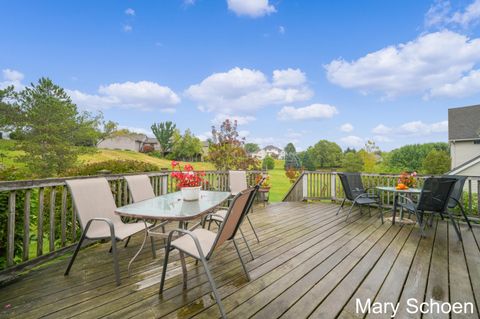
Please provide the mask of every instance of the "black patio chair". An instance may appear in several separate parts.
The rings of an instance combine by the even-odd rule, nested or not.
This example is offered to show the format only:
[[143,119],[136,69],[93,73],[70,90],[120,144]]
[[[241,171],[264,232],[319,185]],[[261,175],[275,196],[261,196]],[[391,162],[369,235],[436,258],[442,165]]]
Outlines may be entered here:
[[448,207],[455,184],[458,180],[456,178],[446,177],[430,177],[425,180],[418,202],[414,202],[409,197],[402,195],[398,195],[405,200],[403,203],[398,203],[401,207],[413,213],[416,217],[417,223],[419,224],[421,232],[421,236],[424,237],[424,230],[427,223],[426,221],[425,214],[430,213],[432,218],[435,213],[438,213],[441,217],[446,211],[453,225],[459,239],[462,240],[458,226],[448,209]]
[[470,229],[473,229],[462,204],[462,199],[463,189],[467,178],[466,176],[452,175],[446,175],[442,177],[448,178],[452,178],[456,179],[456,182],[451,194],[447,209],[453,209],[458,206],[462,214]]
[[344,190],[345,196],[337,212],[337,216],[342,209],[347,199],[353,203],[347,215],[346,220],[347,221],[350,214],[355,205],[359,205],[361,210],[361,206],[367,205],[370,213],[370,206],[375,204],[379,208],[381,217],[382,223],[384,222],[383,217],[383,209],[380,198],[378,195],[368,193],[369,189],[365,189],[362,182],[360,173],[338,173],[341,182]]

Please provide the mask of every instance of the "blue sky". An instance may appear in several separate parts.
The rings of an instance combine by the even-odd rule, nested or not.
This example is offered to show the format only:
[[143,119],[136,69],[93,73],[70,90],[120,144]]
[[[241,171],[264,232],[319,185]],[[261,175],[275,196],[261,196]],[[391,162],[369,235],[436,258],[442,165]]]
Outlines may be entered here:
[[114,120],[124,127],[147,132],[153,122],[172,120],[182,130],[189,128],[199,137],[207,138],[211,127],[227,117],[238,118],[240,132],[248,141],[282,146],[291,141],[301,150],[321,139],[333,140],[343,147],[361,147],[367,139],[372,139],[385,151],[405,144],[447,140],[447,109],[453,107],[478,104],[480,95],[480,40],[479,36],[480,0],[460,1],[316,1],[263,0],[75,1],[3,1],[0,25],[0,88],[13,83],[18,89],[46,75],[66,89],[81,109],[103,112],[106,119]]

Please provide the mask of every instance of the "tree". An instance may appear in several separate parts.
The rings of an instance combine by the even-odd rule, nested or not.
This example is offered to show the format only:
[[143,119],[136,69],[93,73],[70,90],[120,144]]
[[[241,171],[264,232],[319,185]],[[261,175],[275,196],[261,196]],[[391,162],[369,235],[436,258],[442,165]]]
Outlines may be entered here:
[[263,160],[262,164],[262,168],[268,170],[273,170],[275,167],[275,162],[273,158],[271,156],[267,155]]
[[425,143],[427,144],[422,144],[406,145],[392,151],[391,152],[389,158],[388,165],[392,170],[397,171],[418,171],[422,169],[423,165],[423,161],[430,151],[435,150],[440,150],[449,153],[449,147],[447,143]]
[[[308,150],[303,152],[298,153],[298,156],[300,160],[301,166],[305,169],[309,171],[314,171],[316,168],[311,154],[314,152],[310,151],[310,153]],[[311,148],[310,146],[309,150]]]
[[326,140],[321,140],[315,144],[311,150],[310,148],[306,151],[312,153],[314,162],[317,167],[324,168],[328,168],[337,167],[341,165],[342,156],[343,156],[342,150],[339,145],[333,142]]
[[362,171],[365,172],[371,173],[375,171],[375,167],[377,162],[377,156],[375,153],[369,152],[365,149],[362,149],[356,153],[359,155],[363,162],[363,167]]
[[355,152],[357,151],[353,148],[347,147],[347,149],[345,149],[344,154],[346,154],[350,152],[356,153]]
[[227,118],[221,125],[218,130],[212,125],[212,138],[209,142],[209,151],[208,160],[213,163],[217,170],[223,170],[240,169],[244,170],[249,169],[257,169],[259,166],[258,160],[248,155],[244,147],[244,139],[239,137],[237,129],[237,121],[232,122]]
[[443,174],[449,171],[451,166],[451,160],[450,155],[446,152],[442,150],[436,150],[434,149],[429,152],[423,161],[423,168],[422,172],[428,174]]
[[80,113],[75,105],[63,89],[55,84],[48,78],[41,78],[37,83],[25,88],[19,92],[10,91],[1,93],[3,107],[6,111],[7,123],[3,121],[2,125],[6,124],[15,130],[20,140],[18,146],[26,154],[19,158],[34,174],[41,177],[58,175],[74,165],[78,155],[85,150],[74,146],[79,145],[94,145],[100,134],[98,129],[100,117],[93,117],[87,112]]
[[345,172],[361,172],[363,167],[364,163],[359,153],[348,152],[344,157],[342,161],[342,167]]
[[288,143],[285,147],[284,149],[285,153],[285,154],[292,153],[296,154],[296,149],[294,145],[292,144],[294,143]]
[[173,144],[172,151],[170,155],[172,159],[181,160],[190,160],[188,161],[195,160],[201,154],[202,150],[202,144],[199,138],[195,137],[189,129],[187,129],[182,137],[178,131],[176,131],[173,136]]
[[260,149],[259,145],[255,143],[246,143],[244,146],[246,152],[250,154],[258,152]]
[[172,150],[173,144],[173,138],[172,140],[173,135],[176,130],[176,125],[170,121],[155,123],[151,126],[151,129],[158,141],[163,155],[164,156]]
[[292,169],[296,169],[296,170],[300,169],[302,165],[298,156],[296,153],[286,153],[285,156],[285,163],[284,168],[285,170]]

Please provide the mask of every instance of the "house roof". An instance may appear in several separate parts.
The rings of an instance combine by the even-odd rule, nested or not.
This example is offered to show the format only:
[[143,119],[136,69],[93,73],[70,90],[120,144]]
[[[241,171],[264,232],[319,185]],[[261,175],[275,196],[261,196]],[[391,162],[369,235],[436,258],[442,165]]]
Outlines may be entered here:
[[465,140],[480,139],[480,105],[470,106],[457,108],[453,108],[448,110],[448,119],[449,139],[450,141],[457,140]]
[[269,150],[273,151],[274,150],[279,152],[283,151],[281,149],[277,147],[272,145],[269,145],[265,147],[262,149],[266,151]]
[[448,174],[451,175],[457,174],[463,171],[468,168],[477,164],[480,163],[480,155],[476,157],[475,157],[468,161],[463,163],[460,165],[451,170]]

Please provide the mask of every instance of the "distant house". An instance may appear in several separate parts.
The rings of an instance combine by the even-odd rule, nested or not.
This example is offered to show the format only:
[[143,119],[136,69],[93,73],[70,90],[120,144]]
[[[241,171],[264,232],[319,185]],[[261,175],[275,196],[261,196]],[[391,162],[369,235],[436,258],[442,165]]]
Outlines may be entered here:
[[132,133],[128,134],[108,137],[104,139],[97,143],[97,148],[110,149],[130,150],[133,151],[140,152],[144,150],[145,146],[151,146],[155,150],[159,150],[160,146],[156,138],[151,138],[143,134]]
[[10,139],[10,134],[9,132],[1,131],[0,132],[0,139],[8,139],[6,140]]
[[480,176],[480,105],[466,107],[454,108],[448,110],[449,140],[451,151],[451,170],[449,174],[472,176]]
[[268,155],[274,158],[280,159],[284,159],[285,157],[285,152],[281,149],[277,147],[272,145],[268,145],[259,151],[255,153],[251,154],[255,157],[261,160],[262,160]]

